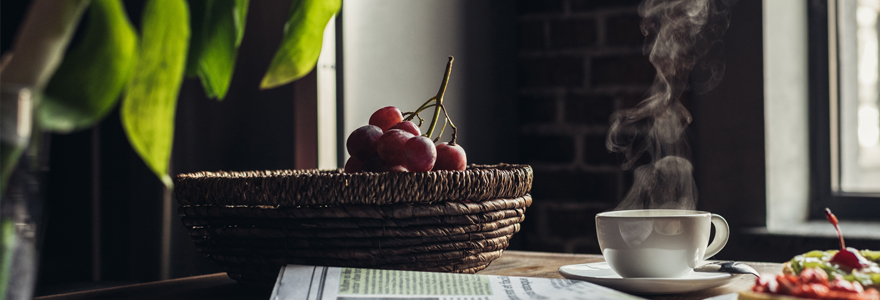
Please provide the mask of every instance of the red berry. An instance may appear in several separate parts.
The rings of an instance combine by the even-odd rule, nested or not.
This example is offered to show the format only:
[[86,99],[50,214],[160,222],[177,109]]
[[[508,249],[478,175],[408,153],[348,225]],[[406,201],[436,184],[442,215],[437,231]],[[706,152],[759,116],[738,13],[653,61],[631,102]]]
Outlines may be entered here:
[[350,157],[346,162],[344,169],[344,173],[354,173],[361,172],[363,169],[363,162],[354,157]]
[[434,166],[437,156],[436,148],[430,138],[423,136],[417,136],[410,139],[405,143],[404,148],[406,159],[405,167],[412,172],[423,172],[430,171]]
[[382,160],[388,164],[393,165],[403,165],[406,161],[406,157],[403,149],[406,142],[414,136],[408,132],[398,129],[389,129],[377,140],[377,151]]
[[829,261],[833,262],[846,267],[854,269],[860,269],[869,265],[869,261],[860,254],[856,249],[851,247],[847,247],[846,249],[838,251]]
[[433,170],[465,170],[467,161],[464,149],[459,144],[451,145],[445,142],[437,145],[436,147],[437,157]]
[[372,155],[376,153],[376,141],[382,136],[382,131],[379,127],[371,125],[366,125],[361,127],[360,127],[351,133],[347,139],[346,146],[348,151],[351,156],[365,162]]
[[410,121],[403,121],[391,127],[391,129],[400,129],[408,132],[415,136],[417,136],[421,135],[421,133],[419,127],[414,123]]
[[368,124],[373,125],[380,127],[383,132],[388,130],[396,124],[401,122],[403,118],[402,114],[400,110],[393,106],[388,106],[379,109],[372,114],[369,120]]

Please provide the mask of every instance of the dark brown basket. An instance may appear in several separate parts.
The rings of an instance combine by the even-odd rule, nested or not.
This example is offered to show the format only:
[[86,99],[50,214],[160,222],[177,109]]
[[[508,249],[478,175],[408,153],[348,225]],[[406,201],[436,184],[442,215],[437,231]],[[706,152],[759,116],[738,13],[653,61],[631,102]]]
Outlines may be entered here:
[[177,175],[175,182],[175,194],[180,205],[179,212],[197,248],[232,277],[242,283],[262,286],[273,285],[281,265],[298,264],[472,273],[483,269],[506,248],[512,235],[519,231],[526,209],[531,203],[532,169],[528,165],[471,165],[466,171],[438,171],[415,173],[343,173],[339,171],[297,170],[234,172],[201,172]]

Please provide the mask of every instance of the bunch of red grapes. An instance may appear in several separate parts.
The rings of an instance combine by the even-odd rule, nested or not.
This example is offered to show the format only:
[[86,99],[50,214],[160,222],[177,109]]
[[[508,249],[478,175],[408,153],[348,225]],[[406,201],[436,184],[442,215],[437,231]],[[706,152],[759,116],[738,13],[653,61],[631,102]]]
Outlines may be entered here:
[[[346,144],[347,150],[351,156],[344,167],[345,173],[363,172],[425,172],[435,170],[466,170],[466,157],[464,149],[456,143],[457,129],[450,119],[443,102],[443,98],[451,71],[453,57],[450,56],[440,88],[437,94],[412,112],[403,113],[395,107],[390,106],[379,109],[370,116],[369,125],[358,128],[349,135]],[[426,134],[422,135],[419,128],[423,121],[419,113],[431,107],[435,109],[431,123]],[[452,129],[452,138],[450,142],[439,143],[435,146],[448,123]],[[430,139],[442,111],[446,119],[435,141]],[[409,121],[418,116],[419,125]]]
[[347,150],[351,156],[346,163],[344,171],[350,173],[365,171],[370,172],[424,172],[434,170],[464,170],[466,166],[466,155],[464,149],[458,144],[444,142],[436,145],[430,138],[422,134],[418,126],[412,121],[404,120],[403,115],[400,110],[392,106],[388,106],[378,110],[371,115],[368,125],[363,126],[353,131],[349,136],[346,143]]

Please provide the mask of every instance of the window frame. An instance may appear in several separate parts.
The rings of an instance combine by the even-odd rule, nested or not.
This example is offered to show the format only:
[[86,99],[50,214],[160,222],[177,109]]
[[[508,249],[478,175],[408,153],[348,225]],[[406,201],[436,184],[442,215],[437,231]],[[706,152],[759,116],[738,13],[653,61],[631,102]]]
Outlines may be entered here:
[[840,118],[839,102],[840,94],[839,86],[840,76],[838,69],[839,64],[837,30],[837,0],[811,0],[808,5],[808,35],[809,79],[810,149],[810,160],[811,161],[809,219],[824,219],[824,208],[829,208],[840,217],[852,220],[880,220],[880,193],[855,193],[838,191],[834,186],[840,186],[839,168],[840,164],[839,148],[840,126],[836,123]]

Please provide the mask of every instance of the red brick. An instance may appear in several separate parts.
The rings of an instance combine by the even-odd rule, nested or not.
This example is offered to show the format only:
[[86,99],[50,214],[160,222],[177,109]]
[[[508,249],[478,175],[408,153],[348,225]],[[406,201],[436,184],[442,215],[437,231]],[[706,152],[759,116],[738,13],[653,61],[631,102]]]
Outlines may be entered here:
[[572,162],[575,154],[574,143],[573,138],[568,136],[527,136],[522,139],[523,143],[521,149],[525,159],[530,162],[544,162],[559,163]]
[[551,199],[562,199],[589,202],[616,203],[618,191],[618,176],[614,173],[597,173],[582,171],[547,171],[536,169],[531,193],[536,201],[545,201]]
[[570,6],[573,11],[589,11],[606,8],[632,7],[634,9],[638,6],[641,0],[570,0]]
[[556,120],[557,102],[553,96],[542,95],[540,96],[521,96],[519,99],[519,120],[523,123],[531,123],[552,122]]
[[592,62],[591,78],[593,84],[598,86],[605,85],[648,85],[652,83],[655,75],[655,69],[646,56],[638,55],[632,55],[628,56],[613,56],[594,58]]
[[550,49],[559,49],[585,47],[595,45],[597,38],[596,20],[592,19],[564,19],[560,20],[555,20],[550,22]]
[[573,87],[583,85],[584,68],[583,59],[576,57],[550,57],[548,58],[525,58],[520,60],[520,69],[519,74],[520,86],[531,87]]
[[641,17],[634,13],[610,17],[606,20],[606,41],[609,45],[618,46],[632,46],[640,49],[644,42],[644,36],[642,35],[640,27]]
[[619,164],[623,157],[623,156],[615,153],[609,152],[605,146],[606,136],[604,135],[598,136],[590,135],[584,137],[583,159],[584,163],[591,165],[610,165],[615,166]]
[[614,101],[613,97],[609,96],[570,95],[565,99],[565,120],[567,123],[588,124],[608,124],[610,116],[614,111]]
[[558,12],[562,12],[562,0],[518,0],[516,4],[517,4],[517,11],[521,14],[535,13]]
[[545,48],[545,21],[541,20],[527,20],[519,23],[519,47],[523,50],[539,50]]

